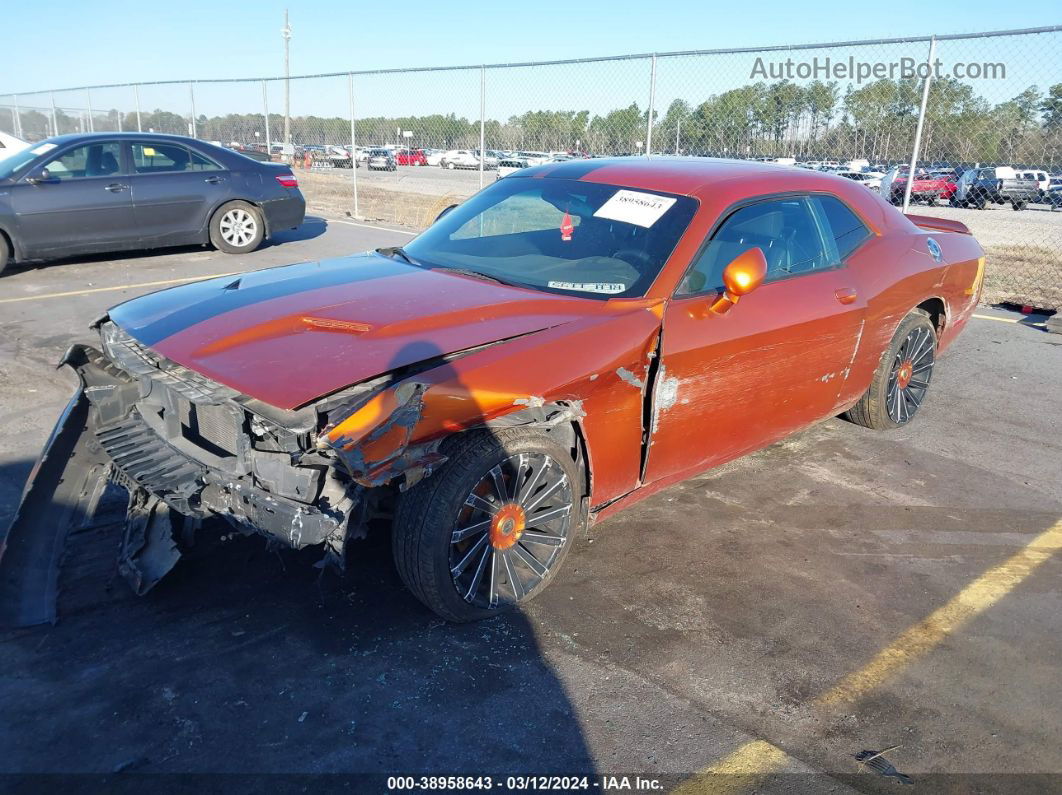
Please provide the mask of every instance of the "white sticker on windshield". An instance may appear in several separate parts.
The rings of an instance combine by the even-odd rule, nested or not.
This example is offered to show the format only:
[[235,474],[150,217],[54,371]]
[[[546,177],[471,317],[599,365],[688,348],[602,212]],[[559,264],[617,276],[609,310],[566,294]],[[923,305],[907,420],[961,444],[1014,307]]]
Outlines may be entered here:
[[624,292],[627,288],[627,285],[622,283],[580,283],[560,281],[548,281],[548,287],[558,289],[609,294],[616,294]]
[[37,155],[42,155],[48,152],[57,148],[57,145],[49,143],[45,143],[31,150],[31,153]]
[[597,217],[628,223],[647,228],[651,227],[675,202],[675,198],[665,197],[653,194],[627,190],[619,190],[593,214]]

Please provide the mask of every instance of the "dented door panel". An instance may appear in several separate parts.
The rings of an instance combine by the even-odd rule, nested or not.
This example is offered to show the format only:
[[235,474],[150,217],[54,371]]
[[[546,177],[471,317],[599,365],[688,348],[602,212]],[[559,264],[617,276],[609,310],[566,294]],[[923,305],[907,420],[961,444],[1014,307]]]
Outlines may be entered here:
[[[660,371],[656,381],[646,482],[717,465],[768,444],[832,413],[860,342],[866,309],[852,273],[846,269],[834,269],[765,284],[724,315],[708,310],[715,296],[701,296],[678,299],[669,304],[664,317]],[[845,305],[837,299],[837,290],[856,289],[856,300]]]

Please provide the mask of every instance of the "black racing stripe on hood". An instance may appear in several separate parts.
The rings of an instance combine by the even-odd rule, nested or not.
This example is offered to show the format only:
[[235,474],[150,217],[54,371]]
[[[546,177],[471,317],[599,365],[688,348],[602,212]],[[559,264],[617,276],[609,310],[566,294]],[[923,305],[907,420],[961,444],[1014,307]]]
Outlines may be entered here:
[[[222,277],[153,293],[120,305],[109,312],[112,320],[142,343],[150,347],[172,335],[222,314],[262,302],[307,291],[398,275],[416,267],[375,255],[363,255],[280,267],[242,276]],[[231,286],[242,280],[252,281],[265,274],[274,277],[260,284]]]

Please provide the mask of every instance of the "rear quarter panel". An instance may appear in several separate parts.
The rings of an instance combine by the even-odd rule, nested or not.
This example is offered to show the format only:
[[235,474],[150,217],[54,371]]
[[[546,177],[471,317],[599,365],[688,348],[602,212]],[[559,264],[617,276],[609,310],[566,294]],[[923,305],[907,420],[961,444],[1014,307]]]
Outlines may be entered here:
[[[954,232],[922,230],[902,218],[908,229],[901,224],[869,242],[850,259],[849,266],[856,272],[860,287],[867,300],[866,320],[859,348],[841,402],[846,405],[854,402],[868,387],[882,356],[887,350],[902,319],[917,306],[931,299],[939,299],[944,304],[944,313],[939,330],[941,351],[947,348],[966,323],[979,298],[982,249],[972,236]],[[941,248],[941,263],[929,253],[928,238],[935,240]]]

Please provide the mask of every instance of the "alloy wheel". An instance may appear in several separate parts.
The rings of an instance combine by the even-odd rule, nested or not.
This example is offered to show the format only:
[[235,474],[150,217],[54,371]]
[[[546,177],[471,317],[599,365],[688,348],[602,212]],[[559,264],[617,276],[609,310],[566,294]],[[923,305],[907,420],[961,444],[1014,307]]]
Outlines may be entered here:
[[253,241],[257,233],[257,223],[255,219],[247,210],[240,208],[233,208],[226,212],[220,220],[219,229],[222,238],[230,245],[241,248],[246,246]]
[[912,330],[901,344],[894,359],[886,390],[886,405],[889,416],[894,422],[901,425],[907,423],[917,411],[927,393],[935,359],[935,340],[931,329],[920,327]]
[[475,606],[490,609],[522,601],[542,585],[559,559],[572,525],[572,487],[566,472],[553,458],[543,453],[522,453],[510,457],[491,468],[476,484],[463,502],[452,532],[449,560],[452,581],[461,598]]

